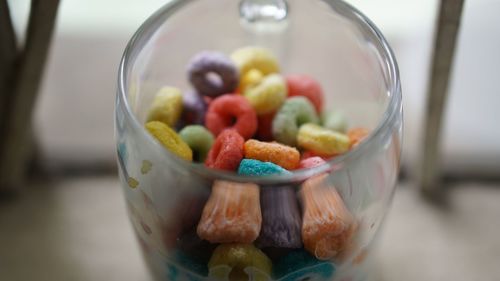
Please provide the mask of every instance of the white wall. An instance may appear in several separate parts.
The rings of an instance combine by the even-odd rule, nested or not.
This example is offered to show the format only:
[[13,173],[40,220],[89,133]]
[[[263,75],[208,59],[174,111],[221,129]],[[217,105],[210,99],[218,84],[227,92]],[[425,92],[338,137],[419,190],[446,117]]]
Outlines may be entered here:
[[[62,2],[56,34],[36,114],[37,129],[48,160],[58,160],[71,161],[75,159],[90,163],[94,161],[106,161],[113,163],[114,152],[112,119],[113,113],[116,71],[122,51],[128,39],[143,20],[166,1],[152,0],[89,0],[83,1],[67,0]],[[500,1],[490,0],[466,1],[464,16],[450,92],[443,139],[445,170],[457,174],[500,174],[500,127],[496,123],[500,116],[500,92],[498,87],[500,58],[500,19],[496,14],[500,9]],[[400,66],[403,89],[405,117],[405,132],[403,162],[409,168],[410,174],[415,174],[421,140],[421,129],[424,110],[425,95],[437,0],[408,1],[384,0],[365,1],[351,0],[350,2],[366,14],[380,27],[394,49]],[[28,0],[10,0],[19,31],[24,25],[20,19],[26,16]]]

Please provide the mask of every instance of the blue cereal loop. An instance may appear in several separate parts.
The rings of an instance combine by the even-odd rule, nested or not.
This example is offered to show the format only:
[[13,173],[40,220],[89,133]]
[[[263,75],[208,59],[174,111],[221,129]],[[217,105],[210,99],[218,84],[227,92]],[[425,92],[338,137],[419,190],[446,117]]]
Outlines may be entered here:
[[276,174],[291,174],[290,172],[282,167],[271,162],[263,162],[258,160],[250,159],[243,159],[240,163],[238,170],[238,174],[242,175],[253,176],[266,176]]

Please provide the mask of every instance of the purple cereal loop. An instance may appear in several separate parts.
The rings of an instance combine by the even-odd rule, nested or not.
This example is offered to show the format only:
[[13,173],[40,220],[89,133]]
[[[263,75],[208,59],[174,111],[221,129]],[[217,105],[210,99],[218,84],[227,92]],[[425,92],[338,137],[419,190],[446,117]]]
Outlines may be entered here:
[[[212,97],[216,97],[223,94],[232,93],[236,89],[239,82],[239,74],[237,69],[233,62],[227,57],[223,53],[210,51],[203,51],[194,56],[191,60],[188,67],[188,77],[194,88],[202,95]],[[220,79],[212,79],[215,77],[210,77],[210,73],[216,75]]]
[[197,93],[193,91],[189,91],[184,94],[183,99],[183,110],[181,118],[183,125],[191,124],[204,125],[205,117],[208,105],[201,96]]

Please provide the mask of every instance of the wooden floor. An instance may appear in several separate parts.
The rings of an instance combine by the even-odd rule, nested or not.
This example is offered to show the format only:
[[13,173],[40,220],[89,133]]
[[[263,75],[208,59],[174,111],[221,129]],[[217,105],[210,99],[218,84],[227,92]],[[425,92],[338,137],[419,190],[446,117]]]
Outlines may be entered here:
[[[115,177],[71,179],[31,185],[20,197],[0,200],[0,280],[16,281],[35,280],[39,281],[68,280],[76,281],[99,280],[133,280],[150,281],[125,213],[125,208],[119,185]],[[470,183],[455,185],[447,208],[437,209],[420,200],[412,184],[402,184],[398,190],[383,233],[379,250],[380,274],[387,281],[438,280],[468,281],[473,280],[498,280],[500,253],[500,221],[497,216],[500,212],[500,184],[479,184]]]

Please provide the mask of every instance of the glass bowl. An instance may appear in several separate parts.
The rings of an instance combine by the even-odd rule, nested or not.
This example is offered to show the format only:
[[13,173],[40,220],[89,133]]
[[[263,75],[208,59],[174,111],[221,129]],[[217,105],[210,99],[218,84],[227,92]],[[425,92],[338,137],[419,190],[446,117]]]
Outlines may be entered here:
[[[156,280],[367,280],[372,276],[373,250],[380,227],[392,200],[399,168],[402,132],[401,89],[397,64],[393,53],[383,36],[373,23],[356,9],[341,1],[333,0],[286,1],[270,0],[237,1],[231,0],[178,0],[169,2],[149,18],[132,37],[124,53],[119,69],[115,117],[117,150],[120,176],[130,219],[148,265]],[[144,128],[148,108],[157,92],[162,86],[171,85],[186,91],[191,89],[186,72],[186,64],[194,54],[204,50],[217,50],[228,54],[235,49],[250,45],[257,45],[270,49],[279,60],[282,73],[305,73],[319,80],[325,92],[324,108],[340,109],[348,118],[350,127],[367,127],[371,132],[360,144],[346,153],[331,159],[325,164],[309,169],[296,170],[290,175],[276,175],[265,177],[250,177],[206,168],[202,165],[184,161],[162,147]],[[299,198],[305,180],[321,178],[321,185],[336,190],[352,217],[353,229],[348,245],[333,258],[317,259],[314,254],[303,249],[290,250],[268,249],[245,251],[245,244],[218,258],[227,262],[214,262],[214,250],[217,246],[199,238],[195,230],[214,181],[257,184],[261,194],[272,188],[291,187]],[[262,253],[271,264],[260,261]]]

